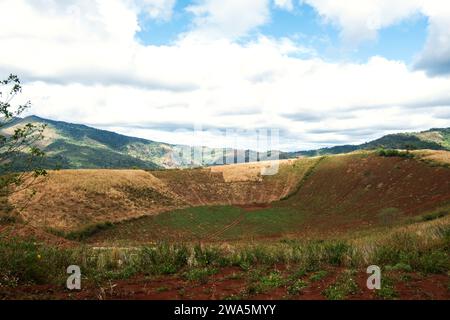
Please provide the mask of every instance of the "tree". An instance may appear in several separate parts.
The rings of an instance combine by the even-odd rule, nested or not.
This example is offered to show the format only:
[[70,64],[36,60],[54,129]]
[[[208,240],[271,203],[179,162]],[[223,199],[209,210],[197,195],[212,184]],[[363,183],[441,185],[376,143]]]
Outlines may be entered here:
[[0,81],[0,211],[9,212],[13,209],[8,203],[8,198],[12,193],[30,189],[32,194],[34,194],[33,187],[39,182],[39,178],[47,175],[47,172],[39,167],[45,154],[38,146],[39,141],[43,140],[43,134],[45,129],[45,125],[36,125],[31,123],[23,124],[18,123],[23,112],[31,107],[30,101],[13,106],[12,102],[15,97],[22,92],[21,82],[17,76],[11,74],[7,79]]

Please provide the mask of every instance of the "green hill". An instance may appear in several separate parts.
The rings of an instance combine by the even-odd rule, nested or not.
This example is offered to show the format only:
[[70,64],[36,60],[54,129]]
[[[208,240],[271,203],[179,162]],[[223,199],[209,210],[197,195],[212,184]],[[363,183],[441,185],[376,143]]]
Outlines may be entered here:
[[400,133],[387,135],[375,140],[359,145],[346,145],[327,148],[290,153],[290,156],[314,156],[332,154],[348,153],[358,150],[371,150],[380,148],[391,149],[402,149],[417,150],[421,149],[444,150],[450,150],[450,128],[434,128],[426,131],[414,133]]
[[[14,129],[27,123],[42,124],[48,125],[44,133],[45,139],[39,145],[46,153],[46,157],[42,167],[49,169],[87,169],[138,168],[142,169],[183,168],[215,164],[247,162],[266,159],[265,155],[249,150],[222,149],[216,150],[206,147],[191,147],[180,145],[175,145],[122,135],[114,132],[97,129],[83,125],[45,119],[35,116],[15,119],[0,131],[0,134],[7,135],[13,133]],[[289,152],[271,151],[279,154],[280,159],[294,158],[300,156],[312,156],[347,153],[359,150],[368,150],[380,148],[393,149],[407,149],[414,150],[419,149],[450,150],[450,128],[442,129],[433,129],[416,133],[403,133],[386,135],[376,140],[359,145],[346,145],[307,151]],[[15,169],[20,170],[22,161],[13,161],[16,165]],[[194,154],[200,157],[193,157]]]
[[[40,142],[40,146],[46,153],[46,157],[42,166],[48,169],[89,169],[134,168],[147,169],[170,168],[180,168],[201,166],[207,164],[222,164],[226,158],[226,163],[235,162],[247,162],[251,159],[264,158],[255,152],[247,150],[222,149],[216,150],[205,147],[193,147],[163,143],[124,135],[83,125],[45,119],[35,116],[31,116],[24,118],[17,118],[2,129],[0,133],[4,135],[12,134],[15,128],[30,123],[38,125],[43,123],[47,126],[44,133],[44,140]],[[22,161],[15,159],[15,170],[21,170]],[[236,157],[238,152],[242,154],[241,158]],[[25,155],[18,155],[19,159]]]

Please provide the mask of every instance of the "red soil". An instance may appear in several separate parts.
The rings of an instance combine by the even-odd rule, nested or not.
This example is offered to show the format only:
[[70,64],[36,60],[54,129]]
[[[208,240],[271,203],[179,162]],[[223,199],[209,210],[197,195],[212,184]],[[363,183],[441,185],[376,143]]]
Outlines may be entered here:
[[[226,268],[221,270],[219,274],[210,277],[207,283],[190,282],[178,276],[168,276],[152,278],[141,276],[126,280],[112,281],[99,287],[89,285],[79,292],[70,292],[59,286],[44,285],[22,286],[12,289],[0,287],[0,299],[59,299],[96,300],[100,299],[119,300],[218,300],[233,297],[251,300],[279,300],[283,299],[300,300],[324,300],[323,291],[335,281],[337,277],[343,270],[338,268],[330,270],[327,276],[320,281],[312,282],[299,294],[294,296],[289,296],[285,287],[276,288],[261,294],[246,296],[244,294],[249,282],[239,268]],[[398,294],[398,299],[405,300],[421,300],[425,299],[444,300],[450,300],[450,291],[447,287],[450,280],[449,275],[430,275],[422,276],[418,274],[409,273],[409,280],[405,281],[397,279],[395,283],[395,290]],[[352,300],[362,300],[381,299],[372,291],[366,288],[367,275],[363,269],[354,276],[358,286],[358,292],[346,298]]]

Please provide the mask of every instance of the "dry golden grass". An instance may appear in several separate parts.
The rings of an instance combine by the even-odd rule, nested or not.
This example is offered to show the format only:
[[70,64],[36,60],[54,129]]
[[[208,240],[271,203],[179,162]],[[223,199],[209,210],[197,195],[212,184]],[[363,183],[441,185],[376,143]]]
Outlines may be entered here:
[[283,166],[284,165],[291,165],[298,160],[294,159],[287,159],[289,160],[266,161],[246,163],[230,165],[215,166],[211,167],[210,171],[214,173],[218,172],[222,173],[225,182],[234,182],[257,181],[262,181],[262,175],[263,171],[269,169],[275,165]]
[[347,235],[350,239],[350,243],[351,243],[363,253],[364,258],[369,257],[378,246],[385,244],[392,240],[395,235],[407,235],[417,237],[420,241],[421,245],[425,247],[434,242],[442,237],[443,230],[448,230],[450,227],[450,214],[444,217],[430,221],[417,222],[411,224],[393,227],[381,230],[371,230],[369,234],[362,236],[354,236],[353,240],[351,234]]
[[[51,171],[46,179],[36,187],[37,192],[21,212],[22,217],[33,226],[45,226],[67,230],[79,228],[84,225],[107,221],[113,222],[149,214],[153,214],[179,206],[182,202],[179,197],[166,188],[164,184],[148,172],[137,170],[63,170],[61,171]],[[16,193],[11,197],[10,201],[19,208],[30,199],[29,190]]]
[[439,150],[422,150],[418,151],[414,151],[414,153],[418,155],[421,159],[426,160],[436,161],[437,162],[450,164],[450,153],[449,151]]

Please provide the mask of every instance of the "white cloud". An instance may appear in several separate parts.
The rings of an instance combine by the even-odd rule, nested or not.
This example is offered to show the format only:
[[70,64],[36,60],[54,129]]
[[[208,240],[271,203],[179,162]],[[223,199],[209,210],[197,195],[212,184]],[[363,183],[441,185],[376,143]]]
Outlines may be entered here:
[[[115,1],[114,5],[106,6],[104,1],[72,0],[68,7],[47,0],[48,7],[31,5],[31,1],[19,0],[10,1],[0,0],[0,19],[8,28],[0,28],[0,40],[5,50],[0,50],[0,76],[13,71],[30,80],[25,86],[24,97],[32,100],[34,104],[32,112],[44,117],[111,128],[127,134],[176,143],[186,142],[186,134],[169,132],[179,128],[191,129],[194,124],[201,124],[206,128],[279,128],[285,138],[284,145],[292,149],[309,148],[325,144],[362,142],[388,132],[449,126],[450,122],[445,109],[450,107],[450,81],[446,78],[431,78],[421,71],[412,71],[403,63],[376,57],[363,64],[326,62],[318,58],[299,58],[295,54],[308,50],[287,39],[273,39],[262,36],[244,44],[235,42],[224,36],[204,38],[201,42],[187,34],[174,44],[165,46],[143,45],[135,40],[135,33],[139,30],[137,9],[129,0]],[[263,22],[254,22],[221,35],[241,35]],[[208,139],[205,143],[215,146],[223,140],[207,134]],[[223,16],[215,26],[226,26],[231,21]],[[229,11],[238,17],[245,16],[235,8]],[[200,23],[192,34],[203,30]],[[201,144],[203,142],[190,139],[190,143]]]
[[429,17],[429,32],[427,41],[424,49],[418,57],[416,64],[416,68],[427,70],[431,75],[450,74],[450,3],[443,1],[429,0],[423,4],[423,13]]
[[294,7],[293,2],[293,0],[274,0],[275,6],[279,7],[280,8],[288,11],[292,11]]
[[176,0],[136,0],[138,5],[153,19],[168,20],[172,17],[173,11],[175,4]]
[[221,0],[198,0],[195,4],[190,6],[187,10],[195,15],[194,23],[195,27],[190,36],[203,39],[232,38],[238,38],[245,35],[249,32],[262,25],[268,21],[270,17],[269,0],[229,0],[225,1]]
[[348,0],[344,1],[322,0],[301,0],[315,8],[325,21],[335,24],[341,28],[341,37],[348,43],[357,42],[376,39],[377,32],[381,29],[396,23],[419,12],[421,0]]
[[379,30],[420,14],[426,16],[429,22],[429,29],[427,41],[422,52],[417,58],[416,67],[428,71],[430,75],[450,74],[450,3],[445,0],[354,0],[343,1],[322,0],[301,0],[316,9],[326,22],[332,23],[341,28],[341,36],[346,45],[357,45],[363,41],[376,39]]

